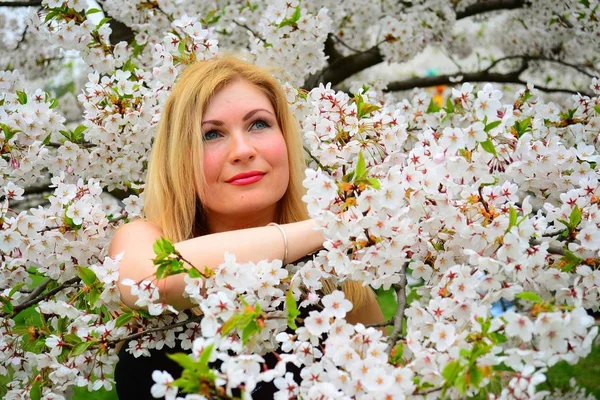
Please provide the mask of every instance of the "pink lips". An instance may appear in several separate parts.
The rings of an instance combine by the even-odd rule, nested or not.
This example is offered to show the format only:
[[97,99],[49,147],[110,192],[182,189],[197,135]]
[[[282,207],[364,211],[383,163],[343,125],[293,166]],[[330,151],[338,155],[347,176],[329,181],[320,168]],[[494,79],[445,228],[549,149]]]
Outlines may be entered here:
[[259,181],[264,177],[265,173],[258,171],[250,171],[236,175],[225,182],[238,186],[248,185]]

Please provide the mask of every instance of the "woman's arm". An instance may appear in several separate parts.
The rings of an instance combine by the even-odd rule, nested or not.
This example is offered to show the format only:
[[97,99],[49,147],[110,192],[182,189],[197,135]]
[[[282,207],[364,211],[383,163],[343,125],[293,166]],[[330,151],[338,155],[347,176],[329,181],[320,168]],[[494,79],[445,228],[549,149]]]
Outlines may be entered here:
[[[197,268],[215,268],[223,262],[225,251],[235,254],[237,262],[256,262],[266,259],[270,260],[284,258],[284,239],[278,228],[274,226],[266,226],[225,232],[202,236],[174,244],[177,251]],[[127,278],[137,281],[147,279],[152,280],[156,269],[152,261],[155,257],[153,250],[153,243],[162,236],[161,230],[150,222],[138,220],[120,227],[115,234],[109,248],[109,256],[113,257],[121,252],[125,252],[119,268],[119,288],[122,300],[128,307],[133,307],[137,297],[130,295],[130,287],[122,285],[120,281]],[[321,232],[314,229],[316,226],[313,220],[280,225],[287,234],[288,252],[286,262],[292,262],[322,247],[324,238]],[[160,280],[158,284],[159,291],[167,303],[178,309],[186,309],[196,306],[182,295],[186,286],[183,273]]]

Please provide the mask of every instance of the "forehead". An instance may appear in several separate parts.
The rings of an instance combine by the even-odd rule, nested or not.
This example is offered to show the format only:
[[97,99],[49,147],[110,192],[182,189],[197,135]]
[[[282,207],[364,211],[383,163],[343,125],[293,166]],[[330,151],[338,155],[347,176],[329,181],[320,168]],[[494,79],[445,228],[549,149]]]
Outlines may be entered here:
[[223,113],[228,113],[232,111],[240,110],[240,111],[258,108],[263,108],[274,113],[273,105],[265,92],[251,83],[244,80],[236,80],[226,85],[215,93],[208,102],[207,106],[202,119],[209,119]]

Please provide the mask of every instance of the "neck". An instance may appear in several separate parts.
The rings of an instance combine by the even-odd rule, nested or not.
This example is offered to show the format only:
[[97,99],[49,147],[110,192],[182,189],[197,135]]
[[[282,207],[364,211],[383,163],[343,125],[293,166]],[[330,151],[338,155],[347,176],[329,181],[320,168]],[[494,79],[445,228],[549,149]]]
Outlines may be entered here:
[[276,210],[272,209],[270,211],[241,215],[221,215],[210,212],[206,215],[208,230],[209,233],[217,233],[235,230],[264,226],[271,222],[275,222]]

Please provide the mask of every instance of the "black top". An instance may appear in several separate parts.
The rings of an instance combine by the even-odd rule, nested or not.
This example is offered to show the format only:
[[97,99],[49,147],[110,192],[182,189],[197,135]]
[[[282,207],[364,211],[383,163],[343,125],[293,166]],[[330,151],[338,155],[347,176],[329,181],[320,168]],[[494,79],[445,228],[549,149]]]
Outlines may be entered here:
[[[160,350],[150,350],[150,356],[135,357],[127,351],[129,342],[123,346],[118,354],[119,358],[114,374],[117,394],[120,400],[127,400],[131,399],[140,400],[153,400],[150,390],[154,382],[151,376],[154,370],[168,371],[175,380],[181,376],[183,369],[166,355],[181,352],[190,353],[190,350],[183,350],[180,345],[180,341],[176,339],[176,346],[172,348],[165,346]],[[278,390],[272,381],[270,382],[259,382],[252,392],[252,398],[262,400],[273,399],[274,395]],[[274,353],[267,353],[263,357],[268,368],[273,369],[278,361]],[[287,372],[293,372],[295,382],[300,383],[300,369],[291,363],[287,363]],[[300,317],[306,318],[309,312],[318,309],[310,306],[300,309],[301,313]],[[287,333],[294,333],[288,329]]]

